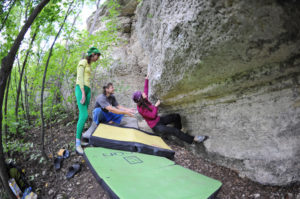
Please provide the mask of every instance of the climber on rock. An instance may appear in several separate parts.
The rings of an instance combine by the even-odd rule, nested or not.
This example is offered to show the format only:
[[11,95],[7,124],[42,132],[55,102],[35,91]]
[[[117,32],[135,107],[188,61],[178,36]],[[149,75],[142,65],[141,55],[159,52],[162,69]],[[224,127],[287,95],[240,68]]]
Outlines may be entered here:
[[[188,143],[198,142],[199,143],[205,141],[207,138],[207,136],[198,135],[196,136],[192,136],[188,134],[181,131],[182,127],[181,118],[179,114],[170,114],[163,116],[162,117],[158,116],[158,107],[160,104],[160,100],[158,100],[153,106],[152,104],[148,99],[148,74],[145,79],[144,90],[144,92],[137,91],[133,94],[132,98],[133,100],[137,105],[137,109],[140,114],[146,121],[148,125],[156,134],[165,136],[168,135],[173,135],[184,141]],[[174,124],[174,127],[166,126],[169,124]]]

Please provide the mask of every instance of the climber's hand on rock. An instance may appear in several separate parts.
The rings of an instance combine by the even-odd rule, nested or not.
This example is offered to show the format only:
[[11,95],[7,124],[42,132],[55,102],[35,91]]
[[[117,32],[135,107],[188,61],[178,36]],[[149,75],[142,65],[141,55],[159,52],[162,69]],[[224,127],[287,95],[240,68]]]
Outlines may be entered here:
[[157,108],[160,104],[160,100],[158,100],[155,105]]

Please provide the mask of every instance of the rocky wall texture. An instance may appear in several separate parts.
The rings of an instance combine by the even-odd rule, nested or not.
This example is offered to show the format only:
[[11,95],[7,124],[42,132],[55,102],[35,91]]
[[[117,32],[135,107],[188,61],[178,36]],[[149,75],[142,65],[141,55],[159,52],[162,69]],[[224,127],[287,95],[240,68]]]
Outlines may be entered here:
[[203,147],[193,148],[195,152],[225,166],[236,169],[241,175],[263,184],[285,185],[300,180],[300,51],[300,8],[299,3],[292,1],[229,1],[175,0],[171,1],[154,0],[142,2],[138,7],[136,31],[139,39],[149,58],[149,66],[152,96],[162,99],[162,109],[165,113],[176,112],[183,114],[185,128],[193,135],[205,134],[209,136]]
[[[111,51],[114,61],[110,69],[98,69],[95,74],[91,104],[94,105],[94,97],[101,92],[101,87],[108,82],[114,82],[119,103],[123,105],[133,107],[131,97],[132,91],[143,89],[144,74],[150,73],[150,96],[152,100],[161,99],[160,114],[175,112],[182,114],[184,128],[192,135],[208,135],[209,139],[204,144],[187,146],[197,154],[217,163],[238,171],[241,175],[263,184],[286,185],[300,180],[300,38],[300,2],[289,0],[244,1],[226,0],[222,1],[212,0],[144,0],[138,5],[138,0],[122,0],[121,5],[121,14],[119,18],[120,36],[125,41]],[[105,27],[101,22],[101,17],[107,14],[106,8],[101,8],[96,18],[95,31]],[[88,28],[95,17],[91,16],[88,21]],[[141,128],[146,129],[145,123],[139,122]]]
[[[138,0],[120,0],[119,2],[121,6],[119,10],[121,15],[118,18],[118,29],[119,31],[118,36],[119,40],[118,44],[110,49],[110,54],[113,61],[112,65],[108,68],[97,67],[95,71],[92,86],[92,95],[89,110],[90,114],[94,106],[96,96],[103,92],[102,87],[109,82],[113,82],[115,89],[115,95],[119,103],[120,104],[126,107],[135,108],[136,106],[131,98],[134,91],[143,89],[144,83],[144,77],[147,73],[147,67],[149,62],[148,57],[145,53],[137,37],[136,30],[135,32],[136,20],[135,11],[138,4]],[[93,32],[105,29],[105,24],[101,19],[108,14],[106,6],[102,7],[87,19],[88,31],[92,29],[93,20],[97,19],[94,25]],[[139,126],[145,130],[150,131],[151,130],[138,114]],[[98,16],[94,16],[98,13]]]

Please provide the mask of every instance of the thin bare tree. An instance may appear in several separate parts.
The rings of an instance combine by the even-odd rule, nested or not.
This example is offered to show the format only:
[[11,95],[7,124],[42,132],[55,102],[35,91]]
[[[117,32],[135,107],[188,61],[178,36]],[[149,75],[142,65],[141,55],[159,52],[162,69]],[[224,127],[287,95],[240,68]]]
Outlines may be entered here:
[[[5,100],[4,115],[5,119],[6,123],[5,121],[4,132],[4,142],[7,143],[8,128],[7,119],[7,110],[8,98],[9,90],[9,86],[6,87]],[[9,82],[7,84],[9,85],[10,84],[11,74],[10,74],[7,81]]]
[[33,35],[28,49],[24,60],[23,62],[22,69],[20,73],[20,75],[17,91],[17,95],[15,105],[15,113],[16,121],[18,124],[18,115],[19,101],[19,97],[21,92],[21,88],[23,76],[25,68],[27,63],[28,57],[30,53],[32,46],[37,34],[38,30],[39,29],[36,29],[34,34]]
[[56,41],[58,38],[64,26],[67,19],[67,18],[71,12],[72,11],[72,7],[74,0],[73,0],[69,6],[68,11],[67,11],[63,21],[57,34],[50,48],[50,49],[47,61],[45,67],[43,78],[42,88],[41,93],[41,104],[40,109],[42,125],[41,139],[42,145],[42,154],[47,160],[47,157],[45,151],[45,140],[44,142],[45,134],[44,122],[43,109],[43,98],[46,78],[47,70],[52,53],[54,45],[55,45]]
[[97,19],[97,16],[98,18],[101,10],[100,9],[100,4],[101,0],[98,0],[96,6],[97,7],[96,14],[95,13],[94,17],[91,27],[89,31],[89,35],[91,35],[93,33]]

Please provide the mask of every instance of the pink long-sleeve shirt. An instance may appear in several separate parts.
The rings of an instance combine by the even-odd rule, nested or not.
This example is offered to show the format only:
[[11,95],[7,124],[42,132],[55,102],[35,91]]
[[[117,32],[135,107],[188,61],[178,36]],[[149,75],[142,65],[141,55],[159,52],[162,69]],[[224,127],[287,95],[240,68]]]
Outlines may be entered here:
[[146,108],[145,108],[141,106],[137,106],[137,109],[138,111],[146,121],[149,127],[152,128],[159,122],[160,118],[158,115],[158,107],[155,107],[148,99],[148,84],[149,80],[147,79],[145,79],[144,92],[147,96],[146,100],[148,101],[150,105],[148,105],[151,110],[151,111]]

